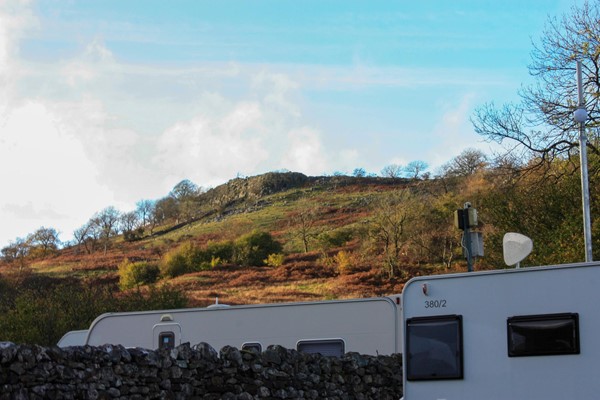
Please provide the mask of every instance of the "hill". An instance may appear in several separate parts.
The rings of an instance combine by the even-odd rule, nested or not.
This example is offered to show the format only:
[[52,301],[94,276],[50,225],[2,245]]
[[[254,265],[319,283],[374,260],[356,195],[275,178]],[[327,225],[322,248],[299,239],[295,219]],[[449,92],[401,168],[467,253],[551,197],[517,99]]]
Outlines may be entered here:
[[[97,285],[118,285],[118,266],[126,259],[132,262],[145,261],[159,264],[164,255],[183,243],[190,242],[199,248],[210,243],[232,240],[256,230],[270,233],[274,239],[283,244],[284,263],[275,267],[259,265],[243,266],[227,263],[202,271],[192,272],[173,278],[164,278],[158,283],[167,283],[185,292],[192,306],[205,306],[215,301],[217,295],[222,303],[241,304],[377,296],[400,292],[403,284],[410,276],[432,270],[426,266],[404,265],[399,276],[390,277],[375,252],[371,263],[367,258],[369,252],[361,248],[365,239],[365,223],[374,212],[373,205],[380,199],[391,193],[412,187],[420,182],[394,178],[337,176],[327,177],[309,177],[299,173],[272,173],[246,178],[237,178],[194,197],[194,211],[186,220],[170,220],[135,241],[125,241],[123,235],[113,237],[104,252],[98,245],[92,252],[82,244],[69,246],[50,255],[32,260],[28,267],[29,273],[46,275],[58,279],[77,279]],[[5,274],[15,274],[15,266],[4,263],[0,270]],[[347,260],[340,259],[345,253]]]

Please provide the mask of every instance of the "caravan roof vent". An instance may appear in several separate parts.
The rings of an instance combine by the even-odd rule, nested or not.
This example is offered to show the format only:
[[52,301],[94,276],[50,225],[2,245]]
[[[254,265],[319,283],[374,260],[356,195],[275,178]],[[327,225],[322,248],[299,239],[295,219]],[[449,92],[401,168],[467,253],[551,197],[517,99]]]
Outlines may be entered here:
[[208,306],[206,307],[209,309],[217,309],[228,308],[232,306],[225,304],[220,304],[218,298],[219,297],[216,297],[215,302],[216,303]]
[[167,314],[163,314],[160,318],[160,322],[170,322],[174,320],[172,316],[173,315]]
[[503,254],[505,263],[510,266],[516,264],[519,268],[519,263],[529,255],[533,248],[533,241],[527,236],[517,233],[509,232],[504,235],[503,242]]

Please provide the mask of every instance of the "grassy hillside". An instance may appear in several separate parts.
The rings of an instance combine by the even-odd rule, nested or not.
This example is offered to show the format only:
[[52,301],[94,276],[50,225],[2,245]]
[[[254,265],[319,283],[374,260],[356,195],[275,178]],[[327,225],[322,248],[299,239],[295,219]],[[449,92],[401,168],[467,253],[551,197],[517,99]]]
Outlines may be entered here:
[[[160,263],[162,257],[170,250],[185,242],[191,242],[200,247],[212,242],[232,240],[255,230],[268,232],[283,245],[284,263],[278,267],[256,266],[220,265],[206,271],[192,272],[172,279],[163,278],[157,284],[167,283],[186,293],[192,306],[205,306],[215,301],[217,295],[221,302],[233,304],[262,303],[376,296],[398,293],[407,279],[416,274],[435,272],[440,267],[404,264],[401,275],[392,279],[382,270],[379,260],[365,258],[366,251],[361,249],[365,222],[373,212],[373,206],[378,198],[416,184],[405,180],[385,178],[325,177],[282,180],[280,174],[269,174],[251,179],[237,179],[203,194],[203,198],[198,204],[195,216],[189,223],[171,221],[153,230],[153,234],[133,242],[124,242],[122,235],[112,239],[106,253],[100,248],[88,254],[82,246],[73,246],[60,250],[55,254],[33,260],[25,270],[18,272],[14,265],[3,264],[0,270],[4,275],[41,274],[59,279],[78,279],[96,285],[116,285],[118,281],[118,266],[124,259]],[[307,210],[314,212],[308,251],[305,251],[299,230],[298,216]],[[337,243],[323,243],[323,238],[337,236],[345,238]],[[338,260],[340,252],[347,254],[345,262]],[[351,268],[340,268],[340,263],[351,264]]]

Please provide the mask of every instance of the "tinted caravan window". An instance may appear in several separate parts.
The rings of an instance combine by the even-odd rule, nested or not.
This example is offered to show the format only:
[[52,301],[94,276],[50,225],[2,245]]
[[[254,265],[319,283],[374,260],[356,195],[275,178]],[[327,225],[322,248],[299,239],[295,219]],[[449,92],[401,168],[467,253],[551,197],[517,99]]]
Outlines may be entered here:
[[256,342],[248,342],[243,344],[242,345],[242,350],[246,350],[253,351],[259,353],[263,352],[262,351],[262,346],[260,343]]
[[415,380],[458,379],[463,379],[462,316],[456,315],[424,317],[409,318],[406,322],[406,344],[407,380]]
[[557,355],[570,354],[579,354],[579,331],[578,314],[574,313],[566,313],[562,314],[556,314],[521,316],[515,316],[507,319],[508,345],[508,353],[509,357],[530,356]]
[[159,349],[173,349],[175,346],[175,334],[172,332],[163,332],[159,334]]
[[320,354],[324,356],[331,356],[340,357],[345,354],[345,345],[343,339],[325,339],[323,340],[305,340],[297,342],[297,351],[306,353],[315,354]]

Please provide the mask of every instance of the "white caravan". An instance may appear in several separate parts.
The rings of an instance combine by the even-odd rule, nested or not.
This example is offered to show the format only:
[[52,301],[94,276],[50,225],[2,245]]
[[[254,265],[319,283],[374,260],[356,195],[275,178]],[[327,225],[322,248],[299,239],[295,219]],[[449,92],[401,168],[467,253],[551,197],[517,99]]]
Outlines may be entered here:
[[60,347],[77,346],[85,344],[85,341],[89,330],[76,330],[74,331],[70,331],[63,335],[57,344]]
[[600,397],[600,339],[600,263],[595,263],[577,264],[421,277],[409,280],[402,293],[404,341],[403,346],[404,400],[591,399]]
[[107,313],[100,316],[93,321],[86,334],[79,336],[79,343],[71,341],[63,343],[59,342],[59,346],[118,344],[128,347],[141,347],[151,349],[176,346],[187,341],[193,344],[205,342],[218,350],[226,345],[263,350],[269,345],[275,344],[305,352],[339,356],[350,351],[373,355],[398,353],[401,347],[399,294],[398,296],[362,299],[235,306],[215,305],[205,308],[136,312]]

